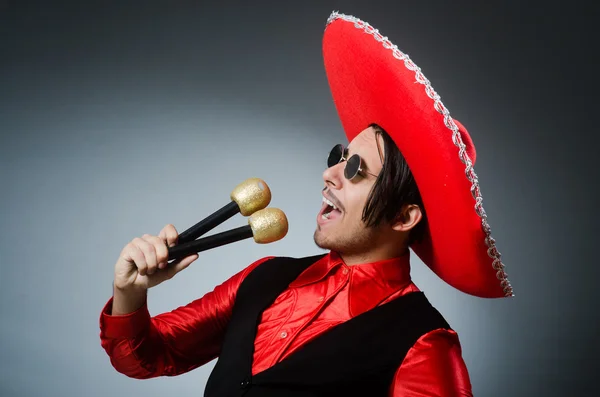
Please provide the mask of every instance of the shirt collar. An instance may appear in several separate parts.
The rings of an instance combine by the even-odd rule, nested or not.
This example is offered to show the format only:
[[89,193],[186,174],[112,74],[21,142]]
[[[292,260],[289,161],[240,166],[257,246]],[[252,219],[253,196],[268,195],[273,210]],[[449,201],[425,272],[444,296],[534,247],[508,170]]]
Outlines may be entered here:
[[345,265],[341,257],[336,252],[332,251],[303,271],[290,285],[291,288],[297,288],[323,280],[335,269],[340,266],[347,266],[349,271],[349,300],[351,316],[356,316],[376,306],[397,291],[411,284],[410,269],[410,254],[408,250],[403,256],[379,261],[349,266]]
[[330,252],[302,272],[290,285],[291,288],[297,288],[323,280],[333,269],[343,264],[341,257],[334,252]]

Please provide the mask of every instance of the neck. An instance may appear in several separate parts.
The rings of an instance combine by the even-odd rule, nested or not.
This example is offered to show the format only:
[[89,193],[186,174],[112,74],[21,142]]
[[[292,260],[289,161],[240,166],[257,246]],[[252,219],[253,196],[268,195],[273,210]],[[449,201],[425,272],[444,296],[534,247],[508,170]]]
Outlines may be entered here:
[[360,252],[338,252],[345,264],[349,266],[367,263],[371,263],[403,256],[409,254],[409,249],[407,244],[400,244],[396,243],[392,245],[381,245],[372,250]]

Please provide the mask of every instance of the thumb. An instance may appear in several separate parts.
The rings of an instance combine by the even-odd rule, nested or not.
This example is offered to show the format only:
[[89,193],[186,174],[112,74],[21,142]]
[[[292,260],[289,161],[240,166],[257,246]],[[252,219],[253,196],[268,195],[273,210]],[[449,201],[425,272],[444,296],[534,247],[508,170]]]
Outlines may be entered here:
[[197,254],[193,254],[173,263],[166,268],[166,273],[167,278],[172,278],[173,276],[186,268],[200,256]]

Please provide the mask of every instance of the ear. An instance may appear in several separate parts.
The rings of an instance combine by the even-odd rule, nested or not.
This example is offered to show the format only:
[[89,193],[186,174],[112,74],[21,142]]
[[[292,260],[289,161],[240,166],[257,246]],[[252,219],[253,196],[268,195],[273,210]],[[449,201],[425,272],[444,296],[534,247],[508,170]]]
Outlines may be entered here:
[[422,214],[421,210],[419,206],[414,204],[404,206],[392,227],[396,231],[408,231],[415,227],[422,219]]

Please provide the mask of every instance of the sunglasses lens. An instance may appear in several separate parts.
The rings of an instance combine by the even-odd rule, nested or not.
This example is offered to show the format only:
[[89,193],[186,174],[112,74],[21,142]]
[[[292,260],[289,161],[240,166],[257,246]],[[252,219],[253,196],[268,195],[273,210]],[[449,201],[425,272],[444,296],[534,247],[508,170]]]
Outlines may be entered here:
[[359,156],[355,154],[355,155],[352,156],[347,160],[346,165],[344,172],[345,177],[350,180],[356,176],[359,170],[361,164],[361,160]]
[[343,148],[341,144],[339,144],[335,146],[334,147],[331,151],[328,158],[327,163],[328,168],[332,167],[339,163],[342,158],[343,152]]

